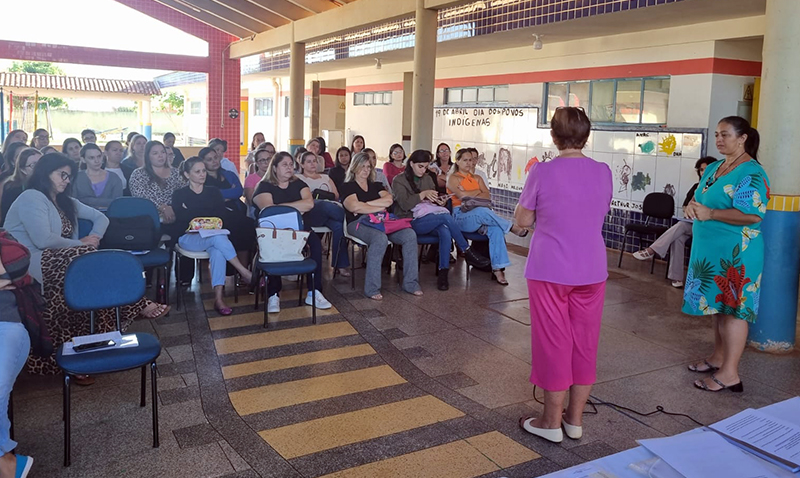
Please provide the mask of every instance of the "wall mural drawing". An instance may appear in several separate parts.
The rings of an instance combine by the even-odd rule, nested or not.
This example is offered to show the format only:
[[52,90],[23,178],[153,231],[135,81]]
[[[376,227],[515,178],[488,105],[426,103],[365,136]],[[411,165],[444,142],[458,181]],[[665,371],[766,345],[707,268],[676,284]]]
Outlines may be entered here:
[[[490,188],[516,192],[521,192],[529,172],[535,163],[551,161],[558,153],[547,126],[542,127],[539,107],[515,106],[492,107],[476,106],[458,108],[436,107],[434,113],[434,145],[444,141],[455,151],[464,147],[475,147],[479,152],[477,168],[487,173]],[[641,211],[642,200],[649,192],[664,192],[675,197],[684,197],[693,184],[697,181],[693,163],[702,156],[705,130],[670,131],[654,126],[651,131],[643,131],[643,127],[632,130],[593,129],[583,154],[608,164],[614,174],[615,190],[612,208]]]

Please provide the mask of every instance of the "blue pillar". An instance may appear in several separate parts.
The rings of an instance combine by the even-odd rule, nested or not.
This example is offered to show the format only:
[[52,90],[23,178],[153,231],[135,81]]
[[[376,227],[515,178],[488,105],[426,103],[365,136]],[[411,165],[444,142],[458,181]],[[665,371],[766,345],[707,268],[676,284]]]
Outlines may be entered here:
[[762,277],[759,310],[756,322],[750,326],[749,343],[757,349],[770,352],[789,352],[793,349],[795,342],[798,302],[798,287],[800,283],[800,196],[774,196],[769,204],[768,210],[762,224],[762,233],[765,245],[764,268]]

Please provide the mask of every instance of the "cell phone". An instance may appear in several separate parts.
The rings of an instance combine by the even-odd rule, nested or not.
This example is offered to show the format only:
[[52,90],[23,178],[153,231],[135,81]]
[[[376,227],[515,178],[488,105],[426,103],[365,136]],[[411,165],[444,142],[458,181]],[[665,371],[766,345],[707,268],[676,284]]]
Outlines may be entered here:
[[75,346],[72,348],[76,352],[83,352],[91,350],[103,348],[112,347],[116,345],[115,341],[111,340],[102,340],[104,341],[93,342]]

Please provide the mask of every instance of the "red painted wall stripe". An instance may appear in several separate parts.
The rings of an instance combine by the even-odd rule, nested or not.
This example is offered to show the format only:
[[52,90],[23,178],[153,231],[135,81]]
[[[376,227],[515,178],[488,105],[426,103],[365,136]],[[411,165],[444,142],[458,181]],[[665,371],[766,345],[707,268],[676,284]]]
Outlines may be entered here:
[[[505,84],[519,84],[547,82],[621,78],[632,77],[701,74],[721,74],[747,76],[761,76],[761,62],[713,58],[685,60],[608,66],[534,72],[461,78],[441,79],[436,81],[436,87],[440,88]],[[363,85],[363,91],[372,91],[371,86]]]
[[343,96],[347,95],[346,94],[346,89],[332,88],[320,88],[320,95]]

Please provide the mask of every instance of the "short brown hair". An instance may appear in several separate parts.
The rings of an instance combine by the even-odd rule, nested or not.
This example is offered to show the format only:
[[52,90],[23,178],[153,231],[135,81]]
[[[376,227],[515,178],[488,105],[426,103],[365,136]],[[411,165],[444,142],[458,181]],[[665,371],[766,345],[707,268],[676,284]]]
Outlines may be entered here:
[[589,137],[591,129],[591,122],[582,108],[572,107],[559,107],[555,111],[551,121],[551,134],[556,147],[560,150],[577,148],[582,149],[585,145]]

